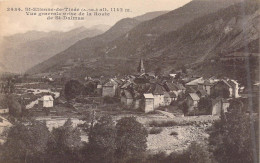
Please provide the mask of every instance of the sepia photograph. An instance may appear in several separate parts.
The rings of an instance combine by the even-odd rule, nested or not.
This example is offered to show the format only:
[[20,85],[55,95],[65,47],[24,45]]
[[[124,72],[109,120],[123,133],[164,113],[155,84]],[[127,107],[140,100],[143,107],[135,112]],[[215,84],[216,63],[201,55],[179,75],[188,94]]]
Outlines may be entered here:
[[260,69],[259,65],[260,55],[260,0],[255,0],[0,0],[0,163],[260,163],[259,136]]

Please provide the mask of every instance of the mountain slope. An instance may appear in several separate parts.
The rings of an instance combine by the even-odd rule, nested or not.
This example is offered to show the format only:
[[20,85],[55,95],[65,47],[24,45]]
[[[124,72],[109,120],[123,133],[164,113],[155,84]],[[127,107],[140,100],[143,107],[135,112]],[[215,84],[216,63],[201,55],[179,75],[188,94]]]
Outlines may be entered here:
[[[198,17],[211,13],[220,9],[228,6],[239,0],[195,0],[180,8],[162,15],[150,20],[140,23],[137,19],[147,19],[147,15],[154,15],[151,13],[146,14],[135,19],[125,19],[121,21],[132,21],[130,24],[132,23],[131,28],[122,29],[125,27],[117,25],[122,23],[120,21],[114,26],[117,31],[112,32],[113,28],[102,35],[91,39],[85,39],[78,42],[74,45],[68,49],[47,60],[40,64],[28,70],[28,73],[36,73],[60,70],[66,65],[69,59],[75,59],[79,58],[87,60],[88,59],[93,59],[94,55],[96,57],[110,56],[111,57],[124,57],[134,56],[138,57],[143,54],[141,54],[141,49],[149,44],[162,34],[171,31],[175,31],[186,23],[187,23]],[[110,33],[116,33],[114,34],[110,34],[111,37],[105,37]]]
[[[178,29],[157,36],[153,34],[145,34],[136,32],[139,26],[132,30],[126,35],[111,43],[106,47],[108,53],[102,53],[102,49],[96,55],[108,58],[125,58],[132,59],[137,61],[140,57],[146,58],[150,68],[154,70],[158,67],[165,69],[180,67],[184,64],[199,63],[215,55],[219,54],[223,55],[241,49],[247,45],[251,45],[249,50],[256,52],[260,49],[256,47],[259,37],[259,14],[257,1],[253,0],[243,3],[235,4],[214,13],[211,13],[201,17],[197,18]],[[111,47],[118,47],[111,50]],[[241,14],[242,10],[245,13]]]
[[[251,80],[256,81],[258,80],[259,68],[259,64],[257,61],[260,57],[259,52],[259,46],[260,12],[257,0],[249,0],[245,2],[236,4],[213,13],[196,19],[177,30],[163,34],[144,46],[140,46],[138,53],[134,52],[132,56],[122,56],[127,53],[121,53],[121,58],[123,57],[134,60],[133,62],[128,61],[121,64],[122,60],[115,63],[118,66],[113,69],[108,66],[110,71],[117,71],[122,69],[127,63],[130,72],[134,72],[137,65],[137,58],[141,56],[146,59],[146,69],[149,71],[153,71],[159,68],[169,73],[172,69],[179,69],[184,65],[187,67],[191,68],[199,75],[224,77],[223,76],[231,77],[235,79],[244,79],[250,70]],[[252,63],[243,62],[221,63],[220,58],[234,53],[234,55],[239,54],[253,53],[257,56],[255,64],[251,66]],[[119,56],[115,53],[111,52],[111,53],[104,55],[108,58],[112,58],[115,56]],[[241,81],[241,83],[246,83],[245,81]],[[250,66],[249,70],[246,69]],[[103,61],[103,67],[105,65]]]
[[152,12],[149,12],[143,15],[135,17],[133,18],[139,21],[143,21],[141,22],[146,21],[147,21],[155,18],[161,15],[168,13],[170,11],[156,11]]
[[[51,72],[52,74],[59,73],[75,77],[82,77],[86,75],[107,75],[126,74],[135,72],[138,61],[142,56],[145,60],[146,71],[152,71],[158,68],[169,72],[173,69],[177,69],[184,65],[191,66],[200,66],[204,62],[227,54],[233,51],[237,51],[242,49],[249,45],[250,49],[259,49],[256,46],[259,39],[258,23],[259,15],[257,1],[249,0],[244,3],[240,3],[233,5],[234,1],[212,0],[196,0],[177,10],[181,13],[189,12],[189,14],[182,14],[178,15],[176,10],[163,15],[149,21],[143,22],[119,37],[111,39],[102,45],[98,46],[91,50],[91,54],[86,53],[90,47],[86,47],[80,53],[76,51],[87,45],[83,42],[78,42],[70,48],[54,57],[60,58],[64,61],[71,59],[80,58],[80,60],[69,63],[71,64],[56,62],[61,60],[54,60],[45,62],[40,69],[34,72]],[[206,11],[197,11],[202,4],[207,7]],[[190,19],[192,12],[200,14]],[[175,15],[178,19],[173,23],[171,22]],[[162,22],[169,22],[166,25]],[[53,66],[49,66],[51,61]],[[218,2],[222,4],[217,6]],[[216,11],[210,10],[210,7]],[[244,11],[242,15],[240,11]],[[191,6],[194,6],[193,11]]]
[[2,55],[1,60],[5,65],[7,71],[12,72],[25,72],[29,68],[45,60],[62,51],[72,45],[77,41],[87,37],[91,37],[103,33],[100,30],[94,29],[89,30],[84,27],[80,27],[67,32],[45,32],[31,31],[24,34],[18,34],[4,38],[3,42],[1,44],[1,53]]
[[134,18],[127,18],[123,19],[118,22],[112,27],[109,30],[102,34],[92,38],[87,38],[79,41],[74,45],[64,51],[49,59],[32,68],[27,71],[29,73],[36,73],[46,71],[52,68],[56,68],[57,67],[61,68],[64,63],[70,62],[70,59],[85,59],[91,56],[95,53],[95,50],[100,48],[107,44],[108,42],[112,41],[131,30],[132,29],[136,26],[141,23],[142,20],[148,20],[150,19],[158,16],[165,13],[167,11],[161,11],[163,12],[157,11],[159,12],[153,12],[137,17],[140,21],[139,21]]
[[[240,3],[221,10],[215,13],[207,15],[203,17],[196,19],[179,30],[162,35],[151,45],[154,48],[148,52],[150,53],[159,52],[162,54],[159,57],[169,56],[174,58],[174,56],[179,57],[181,52],[181,57],[187,57],[185,63],[189,57],[192,61],[198,62],[213,56],[209,54],[213,54],[218,56],[222,56],[242,49],[246,46],[251,44],[255,44],[259,38],[259,7],[256,0],[249,0],[244,3]],[[249,50],[252,52],[257,53],[259,49],[251,47]]]
[[[122,55],[134,57],[138,57],[144,53],[144,51],[140,49],[144,49],[148,46],[161,35],[170,32],[175,31],[180,28],[185,24],[190,22],[195,19],[211,13],[213,13],[221,9],[232,5],[239,0],[194,0],[187,4],[182,7],[167,13],[149,21],[144,22],[139,25],[124,36],[112,42],[105,47],[109,53],[104,54],[107,56],[114,57],[118,57],[118,56],[122,57]],[[102,51],[105,51],[102,48],[96,55],[102,55]],[[116,46],[118,48],[112,48]]]
[[95,29],[100,30],[104,32],[106,32],[110,27],[111,29],[111,26],[102,24],[97,24],[99,25],[95,25],[89,28],[90,29]]

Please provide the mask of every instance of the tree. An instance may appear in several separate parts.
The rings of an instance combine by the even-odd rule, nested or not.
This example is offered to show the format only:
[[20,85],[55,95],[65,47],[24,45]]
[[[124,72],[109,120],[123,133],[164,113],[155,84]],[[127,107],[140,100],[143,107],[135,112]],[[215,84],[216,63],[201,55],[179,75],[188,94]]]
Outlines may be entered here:
[[202,98],[201,98],[198,103],[198,108],[201,112],[202,111],[207,114],[211,114],[212,104],[211,99],[206,97]]
[[188,112],[189,107],[187,103],[185,102],[184,102],[180,105],[180,108],[183,112],[185,116]]
[[9,112],[12,116],[16,117],[20,117],[22,113],[22,106],[19,102],[17,98],[13,95],[8,95],[7,98],[7,102],[9,110]]
[[228,109],[230,112],[232,110],[242,112],[246,112],[247,111],[245,107],[244,109],[244,105],[242,101],[238,99],[233,99],[230,101],[230,105]]
[[69,81],[65,84],[64,95],[65,93],[65,98],[68,100],[74,99],[76,97],[81,94],[82,91],[84,87],[79,81],[75,80],[71,80]]
[[192,142],[189,146],[187,150],[183,151],[183,153],[176,153],[174,152],[172,153],[166,158],[161,162],[165,162],[169,163],[171,162],[178,163],[209,163],[213,162],[212,160],[212,156],[209,152],[206,146],[206,145],[199,144],[196,142]]
[[186,155],[188,155],[188,163],[208,163],[212,162],[211,155],[207,149],[205,145],[199,144],[195,142],[192,142],[187,151],[186,150]]
[[8,100],[7,102],[8,99],[9,98],[5,96],[7,95],[0,95],[0,106],[3,108],[8,108]]
[[53,129],[51,133],[52,134],[52,138],[48,143],[47,153],[48,161],[51,162],[63,162],[65,161],[70,162],[69,160],[74,161],[78,159],[78,151],[81,145],[81,141],[80,132],[78,129],[73,127],[71,119],[68,119],[64,124],[63,126],[56,128]]
[[89,82],[85,85],[84,94],[89,95],[94,94],[95,89],[97,85],[98,84],[96,84],[93,82]]
[[81,144],[80,131],[76,128],[73,127],[73,124],[70,118],[64,123],[64,125],[63,126],[56,128],[55,127],[52,131],[53,138],[54,138],[56,143],[59,147],[64,146],[62,147],[72,148],[76,148],[80,146]]
[[[232,162],[241,163],[245,163],[258,162],[257,153],[260,151],[256,152],[258,148],[255,146],[259,146],[259,141],[254,141],[259,139],[256,134],[259,130],[258,131],[259,124],[257,123],[250,122],[251,118],[244,112],[240,109],[229,109],[227,113],[221,115],[221,121],[216,121],[213,126],[212,132],[210,134],[209,140],[210,144],[213,148],[214,154],[215,159],[219,162],[234,163]],[[258,126],[252,126],[256,124]],[[258,130],[254,130],[255,127]],[[233,106],[230,107],[233,108]]]
[[[47,143],[50,138],[50,133],[48,129],[44,123],[36,121],[32,121],[28,123],[30,124],[25,125],[20,123],[12,127],[8,133],[7,140],[3,146],[3,150],[2,161],[5,162],[43,162],[44,160],[44,153],[47,147]],[[0,161],[1,163],[1,158]]]
[[116,135],[116,131],[115,126],[111,117],[109,116],[102,116],[98,121],[90,130],[89,135],[89,150],[87,150],[88,155],[90,160],[87,161],[94,162],[101,162],[99,163],[106,162],[113,162],[114,158],[114,154],[116,147],[115,141]]
[[124,117],[117,122],[116,127],[117,132],[116,143],[117,147],[116,154],[119,158],[123,159],[129,157],[136,156],[143,153],[146,149],[147,147],[146,143],[147,141],[148,133],[144,126],[140,123],[133,117]]

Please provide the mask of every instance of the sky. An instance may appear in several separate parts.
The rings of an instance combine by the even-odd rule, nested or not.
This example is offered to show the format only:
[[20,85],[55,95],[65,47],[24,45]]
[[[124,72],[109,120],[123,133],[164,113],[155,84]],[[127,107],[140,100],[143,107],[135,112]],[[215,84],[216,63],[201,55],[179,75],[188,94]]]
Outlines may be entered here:
[[[191,1],[192,0],[0,0],[0,37],[14,34],[19,33],[23,33],[34,30],[39,31],[66,31],[82,26],[89,27],[100,24],[110,25],[111,26],[121,19],[123,18],[139,16],[148,12],[157,11],[168,11],[173,10],[182,6]],[[7,11],[7,8],[20,8],[24,10],[25,7],[50,8],[62,8],[66,7],[73,8],[109,8],[128,8],[133,12],[119,13],[110,13],[110,16],[99,17],[89,16],[84,19],[86,20],[73,20],[75,21],[67,20],[46,20],[47,17],[31,16],[26,15],[25,11],[21,12],[13,12]]]

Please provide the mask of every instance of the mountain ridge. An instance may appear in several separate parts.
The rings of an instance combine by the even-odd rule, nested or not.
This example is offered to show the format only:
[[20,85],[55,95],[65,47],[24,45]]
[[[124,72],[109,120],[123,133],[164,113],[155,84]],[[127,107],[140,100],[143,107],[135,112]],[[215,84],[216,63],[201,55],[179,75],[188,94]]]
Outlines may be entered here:
[[6,68],[6,71],[19,73],[24,72],[29,68],[54,55],[72,45],[77,41],[84,38],[88,37],[92,37],[96,35],[101,34],[103,31],[92,29],[91,30],[84,27],[79,27],[66,32],[53,31],[47,32],[33,31],[29,31],[23,34],[21,33],[10,36],[4,37],[1,43],[1,53],[2,55],[1,60],[4,64]]
[[[243,38],[243,22],[246,21],[250,26],[248,33],[252,32],[252,36],[248,37],[246,44],[255,46],[257,38],[258,31],[251,28],[260,16],[257,15],[258,5],[252,0],[252,5],[250,0],[239,3],[234,3],[237,1],[227,2],[220,0],[225,3],[216,8],[215,3],[218,0],[214,0],[214,3],[209,4],[218,11],[204,14],[189,21],[184,25],[180,25],[177,29],[173,28],[168,32],[164,29],[158,32],[151,24],[146,28],[142,28],[150,23],[153,23],[162,18],[169,18],[169,14],[176,13],[175,10],[148,21],[139,24],[132,29],[118,37],[110,40],[101,46],[96,46],[90,54],[86,55],[86,49],[81,51],[81,56],[73,57],[70,56],[70,59],[79,57],[79,62],[76,61],[70,64],[64,65],[59,62],[53,60],[53,66],[49,66],[47,61],[44,64],[44,70],[38,70],[35,72],[50,72],[50,74],[60,73],[69,76],[81,77],[87,75],[112,75],[133,73],[140,57],[144,58],[147,69],[147,71],[154,71],[159,68],[167,72],[180,68],[184,65],[203,64],[204,61],[208,61],[221,56],[222,49],[230,52],[229,48],[238,50],[242,48]],[[79,50],[85,45],[84,42],[74,44]],[[240,15],[241,7],[245,7],[246,15]],[[56,55],[62,58],[68,52],[64,52],[65,53]],[[195,8],[202,4],[200,0],[198,5],[196,2]],[[188,9],[195,2],[188,4]],[[180,11],[184,11],[185,7],[184,5]],[[205,2],[207,7],[209,1]],[[69,68],[65,71],[63,67]],[[73,50],[69,51],[72,55]],[[160,22],[157,26],[161,25]],[[185,17],[181,19],[187,19]]]
[[[141,23],[141,21],[139,21],[134,18],[124,18],[119,21],[107,31],[104,33],[95,37],[91,38],[87,38],[79,41],[75,44],[71,46],[71,47],[51,58],[47,60],[28,70],[27,73],[36,73],[39,71],[50,69],[51,67],[56,66],[61,63],[65,63],[67,59],[74,57],[74,59],[79,58],[85,58],[91,56],[92,56],[95,51],[95,50],[109,42],[128,32],[129,31],[137,25]],[[151,16],[148,17],[153,17],[158,16],[164,13],[166,11],[161,11],[163,12],[157,12]],[[138,18],[142,17],[142,19],[149,19],[146,14],[145,16],[142,15]]]

